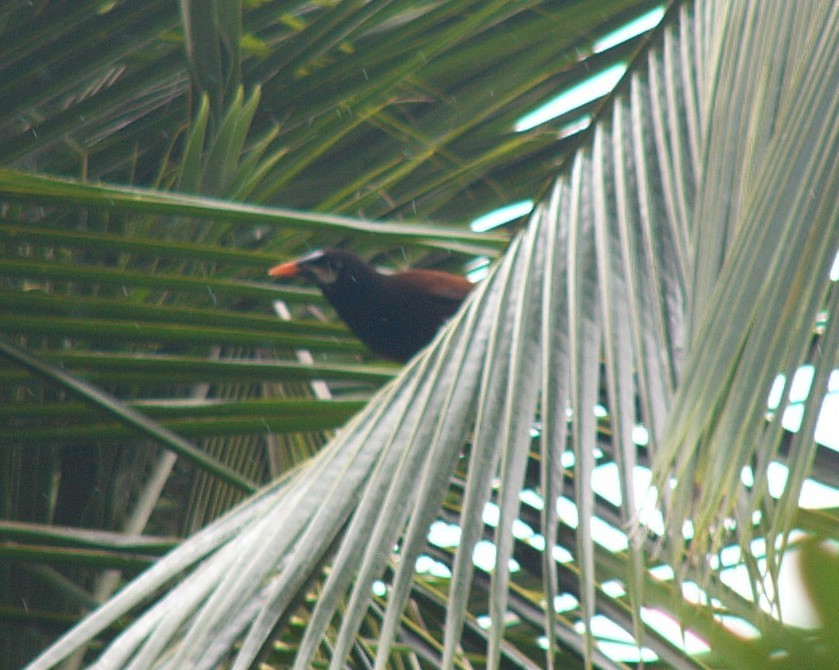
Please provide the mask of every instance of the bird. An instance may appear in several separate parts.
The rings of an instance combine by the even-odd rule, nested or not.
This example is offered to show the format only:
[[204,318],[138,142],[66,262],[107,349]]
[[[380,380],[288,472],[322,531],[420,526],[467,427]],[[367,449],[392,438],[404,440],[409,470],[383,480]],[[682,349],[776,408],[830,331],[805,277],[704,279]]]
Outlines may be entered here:
[[456,312],[473,287],[472,283],[463,276],[437,270],[423,269],[410,269],[392,274],[383,274],[354,254],[343,249],[331,248],[316,251],[291,261],[282,263],[269,269],[268,275],[273,278],[302,277],[316,284],[326,299],[349,328],[370,350],[383,357],[405,363],[431,341],[445,321]]

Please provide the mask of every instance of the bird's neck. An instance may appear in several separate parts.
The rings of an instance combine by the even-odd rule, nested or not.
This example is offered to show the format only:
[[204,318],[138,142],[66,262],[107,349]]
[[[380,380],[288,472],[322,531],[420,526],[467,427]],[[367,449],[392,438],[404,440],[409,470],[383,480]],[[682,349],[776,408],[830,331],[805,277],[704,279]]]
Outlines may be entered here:
[[370,322],[378,306],[375,299],[371,300],[371,296],[378,296],[382,294],[382,289],[388,278],[367,265],[353,268],[343,280],[322,288],[323,294],[344,321],[353,328],[365,328]]

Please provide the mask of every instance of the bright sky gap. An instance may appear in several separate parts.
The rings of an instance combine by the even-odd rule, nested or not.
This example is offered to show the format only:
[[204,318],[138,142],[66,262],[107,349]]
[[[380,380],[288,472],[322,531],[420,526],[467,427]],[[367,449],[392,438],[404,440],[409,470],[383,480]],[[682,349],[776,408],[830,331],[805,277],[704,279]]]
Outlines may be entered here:
[[[514,126],[514,130],[518,132],[528,130],[607,94],[612,90],[627,68],[625,62],[613,66],[577,86],[562,93],[547,103],[521,118]],[[655,27],[662,19],[665,13],[664,6],[656,8],[598,40],[592,47],[592,53],[600,53],[629,40]]]
[[659,24],[663,17],[665,12],[664,7],[661,6],[654,9],[625,25],[610,33],[596,42],[593,47],[593,53],[600,53],[629,40],[653,28]]
[[534,204],[534,200],[523,200],[497,209],[473,220],[470,225],[471,229],[476,232],[485,232],[513,220],[529,214],[532,209]]
[[519,119],[514,126],[515,131],[520,132],[528,130],[608,94],[615,86],[627,69],[627,63],[618,63],[597,74],[586,81],[563,92],[545,104]]

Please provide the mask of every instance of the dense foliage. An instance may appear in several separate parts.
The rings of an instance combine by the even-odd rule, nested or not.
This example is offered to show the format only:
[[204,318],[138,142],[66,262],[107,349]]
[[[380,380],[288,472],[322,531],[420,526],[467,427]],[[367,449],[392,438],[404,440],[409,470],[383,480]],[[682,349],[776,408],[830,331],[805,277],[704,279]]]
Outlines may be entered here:
[[[832,3],[673,2],[656,30],[601,50],[598,40],[658,5],[645,0],[235,2],[43,0],[9,3],[0,10],[0,301],[0,497],[0,662],[17,668],[60,638],[32,667],[51,667],[67,656],[102,667],[334,666],[421,667],[624,667],[645,658],[648,667],[793,667],[836,657],[836,561],[818,538],[837,539],[836,512],[800,504],[800,492],[817,484],[839,488],[836,445],[826,418],[835,410],[839,356],[834,261],[838,247],[839,9]],[[308,287],[269,284],[265,269],[304,250],[339,243],[391,269],[413,265],[457,270],[498,257],[488,277],[431,349],[402,369],[370,357]],[[541,102],[623,62],[630,67],[614,92],[520,133],[515,123]],[[780,558],[798,555],[822,627],[804,631],[783,624],[778,609]],[[473,233],[465,223],[500,206],[533,199],[533,214],[494,233]],[[705,645],[686,651],[667,623]],[[780,491],[769,475],[780,467],[787,475]],[[791,387],[802,376],[811,380],[803,395]]]

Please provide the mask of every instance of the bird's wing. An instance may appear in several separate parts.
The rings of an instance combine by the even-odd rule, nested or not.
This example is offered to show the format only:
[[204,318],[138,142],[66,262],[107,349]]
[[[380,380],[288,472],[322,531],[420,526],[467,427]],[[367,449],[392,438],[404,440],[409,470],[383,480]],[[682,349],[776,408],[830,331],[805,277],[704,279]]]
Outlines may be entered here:
[[390,282],[401,287],[404,291],[422,293],[432,297],[455,302],[462,302],[473,288],[473,284],[462,276],[435,270],[415,269],[405,271],[389,277]]

